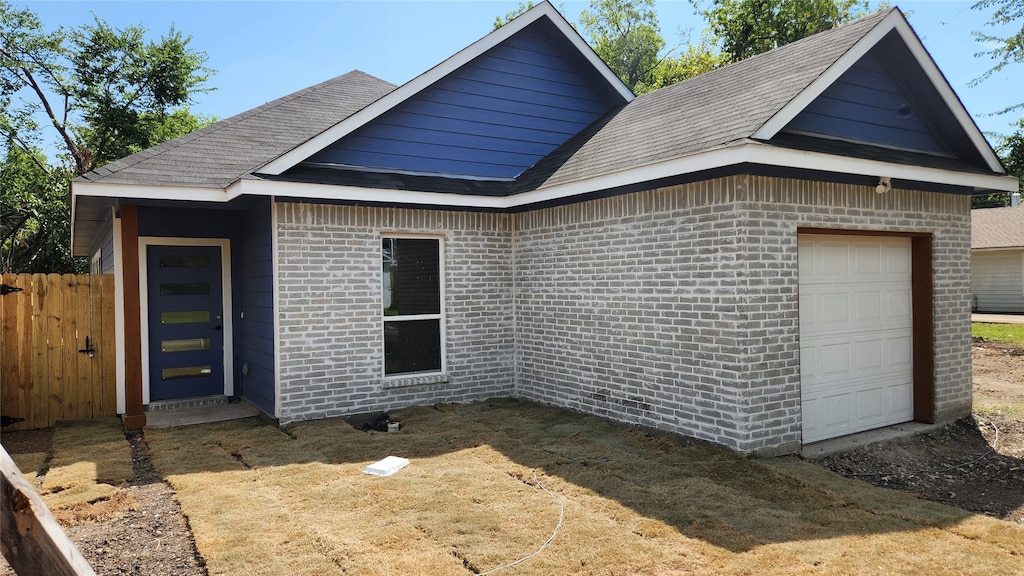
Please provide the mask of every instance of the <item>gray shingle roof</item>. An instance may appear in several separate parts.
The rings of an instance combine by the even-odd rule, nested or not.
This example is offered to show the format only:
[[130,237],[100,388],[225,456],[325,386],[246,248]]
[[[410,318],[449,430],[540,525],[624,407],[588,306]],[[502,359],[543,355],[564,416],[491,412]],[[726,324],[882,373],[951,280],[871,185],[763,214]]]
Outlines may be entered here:
[[356,70],[267,103],[194,132],[101,167],[81,177],[79,181],[126,184],[223,188],[268,162],[344,119],[395,89],[395,85],[360,71]]
[[[851,24],[827,31],[636,98],[620,110],[593,134],[581,134],[586,142],[570,141],[565,148],[566,156],[552,155],[535,168],[550,173],[539,186],[543,188],[686,156],[747,139],[827,69],[889,13],[881,12]],[[560,163],[556,169],[549,167],[553,163]]]
[[1024,248],[1024,207],[1007,207],[1003,208],[977,209],[971,211],[972,225],[972,249],[999,248]]

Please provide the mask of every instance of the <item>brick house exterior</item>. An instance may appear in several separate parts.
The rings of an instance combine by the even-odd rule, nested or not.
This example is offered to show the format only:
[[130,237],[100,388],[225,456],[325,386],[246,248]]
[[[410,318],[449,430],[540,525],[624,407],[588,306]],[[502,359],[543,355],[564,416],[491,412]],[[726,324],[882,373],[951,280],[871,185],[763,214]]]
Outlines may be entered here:
[[[74,182],[76,254],[101,256],[125,286],[121,407],[128,425],[145,425],[144,406],[182,395],[240,396],[283,424],[425,404],[514,396],[700,438],[743,452],[787,453],[808,442],[909,420],[945,421],[970,413],[970,195],[1015,187],[898,10],[887,11],[641,97],[631,95],[549,4],[545,2],[400,88],[356,71],[99,169]],[[180,266],[180,274],[203,274],[189,284],[154,280],[157,266]],[[198,158],[215,159],[200,172],[183,173],[179,167]],[[190,326],[219,333],[201,338],[173,336]],[[396,246],[417,261],[398,265]],[[225,355],[223,379],[217,376],[221,349]],[[126,320],[141,311],[141,327]],[[507,81],[496,98],[490,87]],[[127,352],[142,348],[141,363]]]

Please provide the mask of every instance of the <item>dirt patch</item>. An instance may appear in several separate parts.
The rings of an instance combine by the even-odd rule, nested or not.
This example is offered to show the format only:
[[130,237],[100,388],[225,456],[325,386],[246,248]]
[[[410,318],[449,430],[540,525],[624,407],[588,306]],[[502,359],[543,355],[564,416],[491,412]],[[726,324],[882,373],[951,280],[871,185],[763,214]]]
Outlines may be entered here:
[[1018,523],[1024,525],[1024,348],[975,338],[973,353],[974,391],[974,415],[935,431],[888,442],[876,443],[854,451],[834,455],[815,461],[830,470],[883,487],[911,493],[925,499]]
[[[127,438],[131,448],[133,479],[119,487],[114,496],[51,511],[95,572],[103,576],[207,576],[207,570],[196,550],[192,533],[175,497],[175,492],[155,472],[150,461],[148,448],[142,434],[132,434]],[[52,452],[52,430],[5,433],[2,438],[5,449],[12,453]],[[0,557],[0,576],[11,576],[16,574],[5,561]],[[42,476],[37,482],[37,488],[43,481]]]

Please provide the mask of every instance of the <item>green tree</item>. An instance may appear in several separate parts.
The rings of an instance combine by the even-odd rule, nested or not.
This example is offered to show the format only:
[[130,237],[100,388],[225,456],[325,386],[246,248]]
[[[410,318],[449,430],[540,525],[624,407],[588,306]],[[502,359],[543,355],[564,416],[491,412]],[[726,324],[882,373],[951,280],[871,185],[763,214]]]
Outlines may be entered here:
[[[1024,0],[981,0],[971,7],[977,10],[995,9],[985,25],[990,26],[1000,26],[1011,25],[1015,28],[1020,24],[1020,29],[1006,37],[989,34],[979,31],[972,32],[976,40],[993,48],[976,53],[975,56],[980,57],[987,56],[996,63],[972,82],[972,86],[1001,71],[1009,64],[1024,62]],[[1004,113],[1024,107],[1024,102],[1019,102],[997,113]]]
[[[730,61],[737,61],[778,47],[856,19],[871,11],[867,0],[714,0],[711,5],[703,9],[693,0],[698,9],[708,22],[709,29],[719,42],[724,56]],[[884,2],[878,9],[888,8]]]
[[[704,35],[699,43],[686,42],[685,46],[666,49],[667,42],[661,34],[654,8],[654,0],[592,0],[589,8],[581,13],[579,27],[593,49],[632,92],[642,94],[700,74],[726,63],[717,53],[709,37]],[[497,29],[534,6],[534,1],[521,2],[516,9],[494,19],[494,29]]]
[[496,16],[493,25],[493,30],[497,30],[512,20],[535,6],[534,1],[528,1],[524,2],[520,2],[516,9],[508,12],[503,16]]
[[687,41],[686,46],[677,49],[679,55],[670,55],[663,58],[655,68],[647,84],[640,85],[635,89],[637,93],[641,93],[656,90],[705,73],[728,63],[727,59],[715,50],[709,36],[705,34],[697,45]]
[[653,80],[655,71],[662,60],[660,53],[666,44],[661,34],[654,8],[654,0],[592,0],[589,8],[580,14],[580,25],[594,50],[630,90],[635,91],[654,84]]
[[[1024,116],[1016,123],[1014,132],[1010,135],[1001,138],[995,149],[1008,173],[1020,178],[1018,191],[1024,196]],[[1008,193],[995,193],[990,195],[972,197],[972,208],[982,208],[1001,207],[1010,205]]]
[[[212,71],[203,66],[208,56],[187,46],[191,39],[173,28],[158,41],[146,41],[144,28],[137,25],[118,30],[96,17],[94,23],[70,30],[47,31],[35,13],[0,0],[0,174],[3,215],[0,219],[0,263],[4,272],[55,272],[76,271],[67,246],[70,233],[69,180],[101,165],[191,131],[213,119],[192,115],[187,108],[194,94],[210,90],[204,85]],[[41,152],[49,146],[57,150],[54,161]]]

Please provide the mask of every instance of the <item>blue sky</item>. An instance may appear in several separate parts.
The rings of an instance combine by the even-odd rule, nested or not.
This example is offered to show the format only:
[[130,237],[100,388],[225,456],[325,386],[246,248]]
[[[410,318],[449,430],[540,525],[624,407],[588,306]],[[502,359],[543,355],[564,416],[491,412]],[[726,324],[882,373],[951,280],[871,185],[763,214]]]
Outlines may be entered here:
[[[92,12],[117,27],[141,23],[156,38],[172,26],[193,37],[190,47],[208,53],[207,66],[216,70],[209,83],[218,90],[197,96],[192,111],[224,118],[356,68],[397,84],[408,81],[489,32],[496,17],[516,8],[520,0],[339,1],[247,2],[242,1],[120,2],[96,0],[88,2],[11,0],[17,6],[26,5],[39,15],[47,28],[73,27],[92,21]],[[989,61],[973,56],[982,47],[971,35],[972,30],[993,30],[984,26],[988,14],[970,9],[974,1],[931,0],[891,2],[910,14],[909,21],[983,132],[1010,133],[1014,115],[988,116],[993,112],[1024,99],[1024,65],[1016,64],[973,88],[967,83],[989,67]],[[656,7],[663,34],[672,45],[691,34],[696,41],[704,24],[687,0],[658,0]],[[554,2],[573,23],[590,2]]]

